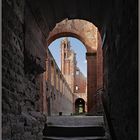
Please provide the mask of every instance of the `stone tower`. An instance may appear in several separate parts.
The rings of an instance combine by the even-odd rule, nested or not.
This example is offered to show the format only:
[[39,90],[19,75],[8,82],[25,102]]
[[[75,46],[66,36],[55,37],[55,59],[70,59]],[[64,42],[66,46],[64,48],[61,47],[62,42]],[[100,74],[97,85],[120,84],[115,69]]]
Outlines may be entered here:
[[64,38],[61,42],[61,71],[69,85],[73,93],[74,93],[75,81],[76,65],[77,64],[76,59],[76,55],[74,51],[72,50],[71,49],[70,40],[69,42],[68,38]]

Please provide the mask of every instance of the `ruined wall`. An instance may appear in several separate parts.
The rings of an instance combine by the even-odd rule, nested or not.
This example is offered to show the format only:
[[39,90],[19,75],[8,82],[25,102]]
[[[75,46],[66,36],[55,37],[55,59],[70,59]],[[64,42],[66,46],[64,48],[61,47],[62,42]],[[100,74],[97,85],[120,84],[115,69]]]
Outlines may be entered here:
[[[42,139],[42,132],[46,117],[40,112],[41,109],[39,105],[41,100],[40,101],[41,83],[41,77],[42,79],[41,73],[43,69],[41,62],[34,63],[30,62],[30,66],[32,63],[33,69],[30,69],[29,65],[26,60],[27,56],[25,52],[25,17],[24,12],[25,1],[23,0],[18,1],[14,0],[13,1],[3,0],[2,3],[2,139],[5,140],[11,139],[14,140],[24,139],[29,140]],[[40,46],[39,41],[42,42],[42,40],[38,38],[38,42],[33,42],[39,44],[37,47],[39,48]],[[28,46],[33,50],[34,50],[32,45]],[[34,22],[36,25],[35,21]]]
[[[74,102],[73,98],[73,94],[66,80],[61,72],[54,59],[50,51],[48,49],[47,51],[47,63],[46,68],[47,66],[46,77],[46,91],[48,106],[47,104],[48,110],[48,115],[59,115],[59,112],[62,112],[62,115],[71,115],[69,114],[73,113],[73,102]],[[52,71],[54,74],[55,75],[51,75]],[[51,65],[53,62],[53,67],[51,67]],[[54,83],[53,85],[51,81],[54,81]]]
[[115,1],[112,10],[113,12],[111,25],[108,27],[106,36],[107,38],[105,45],[103,48],[104,56],[104,86],[107,99],[108,103],[108,109],[113,127],[117,140],[137,140],[138,138],[138,24],[137,9],[138,9],[137,5],[137,1]]

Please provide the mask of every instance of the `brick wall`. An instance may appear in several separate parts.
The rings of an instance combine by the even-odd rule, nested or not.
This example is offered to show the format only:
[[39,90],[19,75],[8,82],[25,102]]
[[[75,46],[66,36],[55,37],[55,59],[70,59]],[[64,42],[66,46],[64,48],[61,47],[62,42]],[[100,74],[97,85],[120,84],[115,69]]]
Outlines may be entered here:
[[82,93],[86,93],[87,84],[86,79],[86,78],[83,74],[79,69],[78,67],[78,71],[76,75],[75,73],[75,85],[79,87],[78,88],[77,91],[75,88],[75,92],[80,93],[78,94]]

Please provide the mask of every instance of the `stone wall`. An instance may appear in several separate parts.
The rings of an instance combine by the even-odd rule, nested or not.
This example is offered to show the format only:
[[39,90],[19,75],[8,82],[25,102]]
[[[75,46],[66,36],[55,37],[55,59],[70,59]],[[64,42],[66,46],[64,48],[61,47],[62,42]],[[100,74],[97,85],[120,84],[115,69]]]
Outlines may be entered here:
[[[23,0],[18,1],[14,0],[13,1],[3,0],[2,3],[2,140],[20,140],[24,139],[29,140],[41,139],[43,127],[46,119],[44,115],[40,111],[40,105],[39,107],[40,99],[40,87],[41,75],[40,71],[35,72],[37,73],[32,73],[25,61],[26,60],[25,47],[25,21],[24,16],[25,10],[24,12],[25,1]],[[29,47],[32,48],[32,46]],[[36,67],[33,68],[36,69]]]
[[96,102],[97,100],[96,104],[97,114],[100,115],[98,114],[103,114],[103,110],[102,101],[101,97],[103,92],[103,57],[102,44],[102,40],[101,35],[98,31],[98,40],[97,44],[98,42],[97,55],[97,82],[96,97]]
[[108,109],[113,127],[112,129],[115,131],[115,135],[117,140],[137,140],[138,138],[138,24],[137,19],[138,21],[137,12],[137,1],[115,1],[112,10],[113,12],[111,21],[112,21],[107,30],[107,38],[104,48],[103,46],[104,58],[104,86],[108,104]]
[[[47,56],[46,75],[46,94],[48,103],[47,106],[48,107],[47,112],[48,115],[59,115],[59,112],[62,112],[62,115],[71,115],[69,114],[73,113],[73,96],[74,96],[66,80],[62,74],[53,57],[50,51],[48,50]],[[53,67],[52,67],[51,63],[52,64],[53,62]],[[50,74],[53,73],[54,73],[54,75]],[[53,85],[52,83],[51,81],[53,81]]]

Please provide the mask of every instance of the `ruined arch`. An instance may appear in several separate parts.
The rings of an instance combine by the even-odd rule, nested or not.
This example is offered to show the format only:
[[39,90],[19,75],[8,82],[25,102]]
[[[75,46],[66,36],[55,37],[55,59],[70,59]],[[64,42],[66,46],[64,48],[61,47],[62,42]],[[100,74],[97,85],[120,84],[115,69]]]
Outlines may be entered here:
[[98,35],[98,31],[97,27],[93,24],[85,20],[78,19],[68,20],[66,19],[62,21],[58,23],[57,23],[53,30],[51,31],[47,39],[48,47],[51,42],[52,42],[56,39],[60,37],[69,36],[74,37],[80,40],[85,46],[87,50],[87,52],[91,52],[96,53],[98,45],[97,43]]

